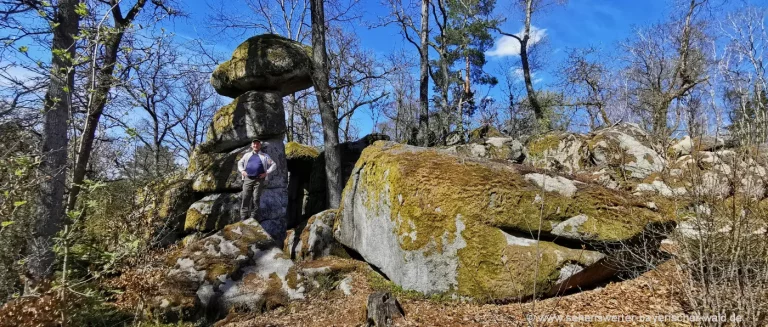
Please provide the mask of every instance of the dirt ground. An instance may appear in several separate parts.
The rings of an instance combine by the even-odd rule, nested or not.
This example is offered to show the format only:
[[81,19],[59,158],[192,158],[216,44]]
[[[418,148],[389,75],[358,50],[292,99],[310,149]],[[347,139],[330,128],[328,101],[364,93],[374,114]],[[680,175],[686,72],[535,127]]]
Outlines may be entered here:
[[[661,322],[638,321],[666,315],[682,315],[684,311],[672,285],[675,265],[668,262],[657,269],[646,273],[636,279],[608,284],[603,287],[570,295],[523,303],[513,303],[500,305],[470,303],[446,300],[433,300],[395,293],[398,297],[406,314],[405,318],[396,320],[396,326],[617,326],[687,326],[691,324],[671,321]],[[368,295],[381,288],[372,278],[372,273],[368,267],[360,264],[358,269],[346,274],[352,277],[352,294],[347,296],[340,290],[309,291],[306,300],[293,302],[288,305],[263,314],[232,314],[216,325],[222,327],[286,326],[365,326],[365,307]],[[327,263],[339,261],[344,259],[330,259]],[[312,265],[323,265],[316,262]]]

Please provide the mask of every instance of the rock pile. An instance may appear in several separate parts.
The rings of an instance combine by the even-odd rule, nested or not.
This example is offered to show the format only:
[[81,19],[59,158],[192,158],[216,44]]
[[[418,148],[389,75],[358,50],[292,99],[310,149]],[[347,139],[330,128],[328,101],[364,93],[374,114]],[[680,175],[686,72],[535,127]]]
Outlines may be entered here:
[[[288,168],[283,140],[286,130],[282,95],[311,87],[309,50],[306,46],[275,35],[262,35],[250,38],[237,47],[231,59],[217,67],[210,81],[219,94],[235,98],[233,102],[221,108],[215,113],[204,142],[195,150],[184,178],[167,197],[185,200],[167,201],[174,212],[186,210],[182,233],[217,232],[202,239],[187,239],[182,248],[168,257],[169,270],[154,307],[159,316],[180,316],[192,318],[203,313],[210,317],[218,317],[232,310],[259,310],[304,297],[299,275],[295,270],[293,263],[281,250],[285,235],[288,200]],[[261,222],[250,219],[238,223],[242,180],[237,168],[237,161],[250,150],[251,140],[255,138],[262,139],[262,149],[277,163],[277,170],[270,175],[261,198]]]
[[278,243],[282,241],[286,228],[286,212],[288,204],[288,170],[283,140],[286,130],[284,111],[282,100],[283,95],[311,87],[309,49],[299,43],[274,35],[268,34],[250,38],[236,48],[231,59],[217,67],[211,78],[211,83],[220,94],[236,98],[233,102],[219,109],[215,114],[206,136],[206,140],[191,158],[187,178],[193,180],[192,188],[195,192],[206,193],[205,197],[191,205],[187,213],[184,228],[186,232],[219,230],[239,217],[240,192],[242,179],[237,169],[237,161],[250,150],[251,139],[258,138],[263,141],[263,150],[277,163],[277,170],[269,176],[261,200],[262,226]]

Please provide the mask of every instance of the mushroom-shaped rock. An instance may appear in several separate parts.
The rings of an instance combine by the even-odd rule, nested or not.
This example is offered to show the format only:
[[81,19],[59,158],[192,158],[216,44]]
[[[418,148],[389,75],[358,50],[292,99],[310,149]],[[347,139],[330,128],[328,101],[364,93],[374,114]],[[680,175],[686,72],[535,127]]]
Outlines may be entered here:
[[249,38],[235,49],[231,59],[223,63],[216,68],[211,77],[211,83],[216,91],[220,94],[234,98],[249,90],[270,91],[275,91],[285,95],[309,88],[312,84],[310,73],[311,67],[311,48],[295,41],[273,34],[266,34]]
[[225,152],[249,144],[253,138],[267,139],[272,138],[282,138],[286,130],[284,109],[281,96],[275,92],[264,92],[250,91],[239,96],[231,103],[221,108],[215,113],[207,133],[205,142],[200,145],[204,152]]

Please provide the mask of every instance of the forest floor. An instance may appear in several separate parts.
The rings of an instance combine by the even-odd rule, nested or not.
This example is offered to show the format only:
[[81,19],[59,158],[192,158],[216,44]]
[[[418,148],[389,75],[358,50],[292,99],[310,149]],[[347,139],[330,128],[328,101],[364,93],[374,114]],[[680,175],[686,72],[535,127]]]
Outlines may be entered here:
[[[407,316],[396,321],[395,326],[613,326],[687,326],[691,324],[671,321],[650,322],[638,320],[669,315],[681,315],[686,314],[673,281],[676,267],[671,261],[634,279],[612,283],[602,287],[565,296],[521,303],[513,303],[500,305],[468,303],[446,300],[433,300],[395,293]],[[319,292],[308,292],[307,298],[262,314],[232,314],[215,325],[223,327],[288,326],[363,326],[365,319],[365,307],[368,295],[381,288],[375,285],[381,285],[369,267],[365,266],[350,273],[352,280],[352,294],[347,296],[337,289]],[[628,316],[636,321],[617,321]],[[598,321],[602,319],[618,319],[614,321]]]

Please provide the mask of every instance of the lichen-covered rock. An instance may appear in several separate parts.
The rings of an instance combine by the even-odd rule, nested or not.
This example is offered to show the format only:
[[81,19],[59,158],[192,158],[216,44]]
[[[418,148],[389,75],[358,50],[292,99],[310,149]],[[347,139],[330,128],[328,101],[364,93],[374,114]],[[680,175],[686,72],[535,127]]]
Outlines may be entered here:
[[[187,170],[187,177],[194,180],[193,187],[194,191],[207,193],[220,192],[234,192],[242,190],[242,177],[237,168],[237,163],[245,153],[252,150],[248,146],[225,153],[208,153],[196,151],[190,160],[190,164]],[[268,154],[275,162],[277,166],[276,171],[269,175],[266,188],[286,188],[288,183],[288,166],[285,157],[285,149],[281,139],[268,139],[263,141],[262,151]]]
[[674,156],[688,155],[695,151],[713,151],[725,145],[724,139],[708,136],[703,136],[692,138],[687,135],[670,146],[670,151]]
[[520,163],[526,158],[526,150],[522,143],[513,138],[503,137],[491,137],[486,139],[477,139],[468,144],[458,145],[448,147],[444,150],[464,156],[482,158],[508,160]]
[[[313,163],[311,174],[305,214],[310,216],[329,208],[328,201],[326,194],[326,184],[325,161],[324,152],[322,152]],[[383,140],[386,141],[390,140],[389,136],[377,133],[373,133],[365,136],[356,141],[350,142],[345,142],[338,145],[341,153],[341,172],[342,184],[345,185],[353,169],[364,149],[377,141]]]
[[333,237],[333,226],[336,218],[337,210],[333,209],[329,209],[314,215],[310,218],[302,229],[298,230],[300,234],[293,237],[286,238],[284,250],[293,260],[312,260],[327,256],[333,253],[344,252]]
[[592,180],[598,182],[607,187],[618,188],[627,182],[632,183],[638,182],[655,173],[661,172],[666,166],[666,161],[653,147],[650,136],[636,124],[622,123],[601,129],[586,135],[573,133],[550,133],[530,140],[527,144],[528,155],[525,162],[535,167],[569,174],[592,175]]
[[[642,233],[650,225],[669,223],[673,215],[663,205],[650,209],[646,200],[592,184],[572,183],[576,190],[568,188],[565,196],[561,188],[549,191],[524,176],[512,166],[490,161],[457,157],[440,150],[421,148],[379,141],[364,151],[344,191],[341,210],[333,234],[339,242],[356,251],[369,263],[379,268],[393,281],[404,288],[427,293],[453,292],[481,300],[522,298],[533,295],[533,284],[538,292],[545,293],[575,271],[571,264],[586,268],[604,256],[598,252],[583,249],[579,244],[592,245],[626,241]],[[529,236],[538,234],[539,226],[542,234],[557,243],[537,241]],[[533,274],[536,254],[540,252],[539,275]]]
[[469,143],[484,143],[485,140],[489,138],[504,138],[505,136],[494,127],[486,124],[473,130],[469,134]]
[[163,246],[170,244],[178,240],[182,235],[187,208],[201,197],[194,193],[192,188],[193,180],[173,178],[149,185],[139,193],[136,200],[141,209],[135,213],[146,226],[144,238],[150,245]]
[[452,146],[462,144],[466,143],[465,142],[464,135],[463,131],[454,131],[447,134],[444,139],[444,142],[446,146]]
[[262,91],[277,91],[282,96],[312,87],[311,73],[311,48],[295,41],[273,34],[265,34],[249,38],[238,46],[233,53],[231,59],[218,66],[214,71],[211,77],[211,84],[218,93],[225,96],[236,97],[247,91],[255,90]]
[[[232,223],[240,220],[240,210],[241,200],[240,193],[225,193],[223,194],[211,194],[192,204],[187,211],[184,227],[185,232],[204,232],[218,230]],[[281,242],[284,238],[286,228],[284,218],[287,205],[287,189],[281,188],[279,189],[265,189],[262,194],[260,211],[261,215],[260,224],[276,241]]]
[[615,126],[597,131],[591,137],[588,144],[591,161],[594,165],[614,167],[621,170],[622,177],[638,178],[642,179],[653,173],[660,172],[665,168],[666,162],[650,145],[650,136],[638,126],[633,124],[620,124]]
[[258,311],[280,305],[290,300],[303,298],[303,288],[293,263],[282,254],[276,243],[256,221],[251,219],[230,225],[214,235],[195,241],[167,258],[168,263],[172,266],[168,271],[166,280],[160,287],[161,295],[154,301],[155,311],[169,311],[180,306],[188,308],[201,308],[198,310],[188,310],[189,314],[204,313],[208,316],[221,317],[231,310],[245,310]]
[[275,138],[281,141],[286,130],[284,109],[281,96],[274,92],[249,91],[238,97],[231,103],[217,110],[207,131],[206,140],[200,145],[200,149],[205,152],[225,152],[250,144],[254,138],[266,139]]
[[587,156],[585,145],[585,137],[577,134],[563,133],[550,133],[534,139],[529,140],[526,145],[528,154],[526,159],[526,163],[536,167],[563,173],[572,174],[581,170],[585,164],[584,160]]
[[654,192],[667,197],[694,195],[719,198],[723,199],[734,194],[744,195],[758,200],[768,196],[768,164],[744,149],[711,151],[695,151],[688,155],[681,156],[671,163],[662,174],[652,174],[634,188],[636,192],[645,194]]

